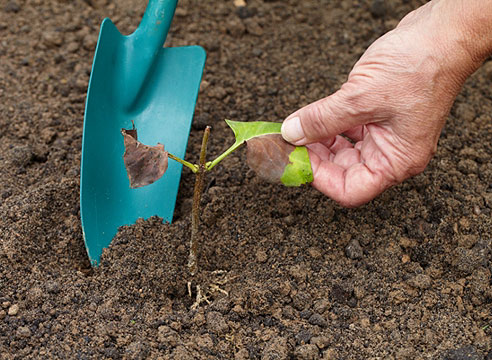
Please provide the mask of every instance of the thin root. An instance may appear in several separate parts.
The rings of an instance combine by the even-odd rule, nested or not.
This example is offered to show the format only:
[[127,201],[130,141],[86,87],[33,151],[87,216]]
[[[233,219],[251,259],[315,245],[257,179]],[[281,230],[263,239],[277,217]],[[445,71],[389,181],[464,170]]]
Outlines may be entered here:
[[210,284],[210,289],[213,291],[221,292],[221,293],[226,295],[227,296],[229,295],[227,291],[222,289],[217,285],[216,284],[212,284],[211,286]]
[[[211,273],[216,276],[215,283],[208,285],[208,292],[211,293],[216,292],[224,294],[225,296],[229,296],[228,292],[219,286],[223,285],[228,282],[227,271],[223,270],[217,270]],[[195,300],[191,307],[191,310],[195,310],[204,302],[210,305],[211,303],[207,295],[207,291],[202,292],[200,285],[196,285],[196,295]],[[192,282],[188,280],[187,284],[187,288],[189,297],[193,297],[192,286]],[[225,275],[221,280],[219,277],[224,276]]]
[[205,302],[210,305],[211,303],[208,298],[205,294],[202,294],[201,289],[199,285],[197,285],[197,293],[195,302],[192,304],[191,309],[192,310],[194,310],[198,308],[202,302]]
[[187,284],[188,293],[189,297],[193,297],[192,296],[191,281],[188,281]]

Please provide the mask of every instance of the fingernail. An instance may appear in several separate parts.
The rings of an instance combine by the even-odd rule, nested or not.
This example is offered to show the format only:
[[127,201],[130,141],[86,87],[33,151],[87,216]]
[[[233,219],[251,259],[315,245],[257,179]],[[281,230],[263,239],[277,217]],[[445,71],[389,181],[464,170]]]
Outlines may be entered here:
[[295,143],[301,140],[305,137],[303,129],[301,125],[300,118],[298,117],[294,117],[288,119],[283,122],[281,129],[282,135],[285,140],[292,143]]

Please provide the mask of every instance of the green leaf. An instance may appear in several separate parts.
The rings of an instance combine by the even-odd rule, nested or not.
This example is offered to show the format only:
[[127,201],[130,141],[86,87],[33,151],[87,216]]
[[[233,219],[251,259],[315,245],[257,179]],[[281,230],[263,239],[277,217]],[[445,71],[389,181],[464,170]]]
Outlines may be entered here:
[[259,121],[255,122],[242,122],[227,120],[225,121],[233,131],[236,138],[236,142],[233,146],[237,144],[241,144],[250,139],[258,136],[270,134],[281,134],[281,123],[267,122],[263,122]]
[[295,150],[290,153],[289,158],[289,163],[286,167],[284,172],[281,178],[282,183],[287,186],[299,186],[303,184],[312,182],[314,180],[309,155],[306,146],[297,146]]
[[226,120],[225,121],[233,131],[236,139],[235,143],[222,154],[215,159],[211,162],[207,163],[207,170],[210,170],[231,153],[239,147],[246,141],[256,136],[260,136],[262,135],[280,133],[281,124],[277,123],[267,122],[241,122]]
[[303,146],[299,147],[294,146],[288,143],[280,137],[281,131],[281,124],[270,122],[241,122],[225,120],[234,132],[236,140],[234,144],[221,155],[213,161],[207,164],[207,170],[209,170],[244,143],[248,141],[248,164],[257,172],[258,176],[267,180],[275,182],[278,181],[287,186],[299,186],[313,181],[313,176],[311,166],[307,149]]

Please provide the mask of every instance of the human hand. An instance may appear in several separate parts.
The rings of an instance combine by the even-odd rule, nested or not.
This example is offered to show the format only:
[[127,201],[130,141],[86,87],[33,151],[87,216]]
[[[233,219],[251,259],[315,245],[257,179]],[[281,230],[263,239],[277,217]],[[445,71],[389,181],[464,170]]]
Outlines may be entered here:
[[447,2],[432,1],[406,16],[394,30],[384,35],[370,46],[353,68],[346,83],[335,93],[295,112],[284,121],[282,131],[284,138],[295,145],[308,145],[314,176],[313,186],[344,206],[353,207],[368,202],[389,187],[423,171],[435,152],[440,133],[451,106],[464,81],[479,65],[483,59],[476,58],[463,46],[462,35],[441,7]]

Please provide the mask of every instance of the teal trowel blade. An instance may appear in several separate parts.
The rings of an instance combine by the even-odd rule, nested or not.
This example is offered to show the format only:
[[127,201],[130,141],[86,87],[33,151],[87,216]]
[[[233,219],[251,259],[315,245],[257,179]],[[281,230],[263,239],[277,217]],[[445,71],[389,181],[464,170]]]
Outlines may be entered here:
[[184,156],[206,56],[203,48],[196,46],[172,48],[162,48],[173,16],[177,0],[150,0],[140,26],[134,33],[128,36],[122,36],[110,20],[106,18],[102,23],[89,84],[84,120],[80,192],[81,216],[84,239],[89,258],[93,265],[98,264],[103,248],[108,246],[120,226],[132,224],[140,217],[147,218],[156,215],[168,222],[172,220],[182,167],[176,161],[169,161],[168,170],[161,179],[146,187],[131,189],[122,158],[124,151],[121,128],[131,128],[133,120],[137,129],[139,141],[148,145],[162,143],[169,152],[179,157]]

